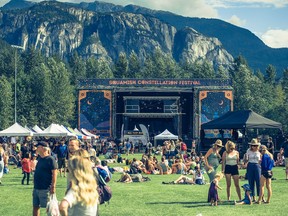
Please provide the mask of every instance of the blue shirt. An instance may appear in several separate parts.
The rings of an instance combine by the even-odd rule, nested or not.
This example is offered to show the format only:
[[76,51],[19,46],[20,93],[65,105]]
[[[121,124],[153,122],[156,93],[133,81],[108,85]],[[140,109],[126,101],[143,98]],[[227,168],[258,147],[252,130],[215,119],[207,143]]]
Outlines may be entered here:
[[261,170],[264,171],[272,170],[272,169],[274,165],[274,160],[272,159],[271,158],[268,154],[263,154],[261,164]]
[[58,146],[57,149],[57,157],[60,158],[67,158],[68,152],[68,148],[66,144],[62,145],[62,144]]

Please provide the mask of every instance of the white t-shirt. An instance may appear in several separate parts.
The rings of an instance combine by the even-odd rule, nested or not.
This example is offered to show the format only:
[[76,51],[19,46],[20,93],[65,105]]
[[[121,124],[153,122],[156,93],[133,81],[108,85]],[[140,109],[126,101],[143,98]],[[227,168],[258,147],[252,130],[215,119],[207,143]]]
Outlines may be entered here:
[[258,151],[254,152],[249,149],[248,148],[246,155],[247,158],[249,163],[259,163],[259,162],[261,158],[261,153]]
[[[86,216],[97,215],[97,204],[96,204],[93,206],[85,206],[80,203],[77,202],[76,198],[73,193],[73,190],[71,189],[69,189],[67,193],[63,199],[64,199],[69,203],[68,214],[70,216]],[[94,195],[97,196],[97,194]]]

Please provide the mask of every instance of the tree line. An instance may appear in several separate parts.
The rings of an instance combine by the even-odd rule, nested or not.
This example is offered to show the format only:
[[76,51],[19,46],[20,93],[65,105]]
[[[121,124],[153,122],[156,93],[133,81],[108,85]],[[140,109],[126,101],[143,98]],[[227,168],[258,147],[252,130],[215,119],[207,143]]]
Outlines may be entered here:
[[61,60],[58,56],[45,57],[38,51],[30,48],[24,51],[17,50],[4,42],[0,42],[1,49],[0,54],[0,131],[12,125],[15,120],[14,112],[15,102],[15,66],[17,70],[16,88],[17,102],[17,122],[22,125],[46,127],[52,122],[74,127],[77,125],[77,106],[76,108],[77,92],[76,86],[78,78],[167,78],[171,79],[184,78],[208,78],[231,79],[234,93],[234,110],[251,109],[260,114],[279,122],[283,124],[284,131],[287,131],[288,125],[286,122],[288,115],[288,68],[284,70],[281,77],[276,77],[276,68],[272,65],[267,65],[265,72],[259,71],[253,71],[249,66],[247,61],[241,56],[237,57],[227,70],[221,65],[217,68],[213,68],[212,64],[207,61],[177,63],[172,57],[157,49],[150,55],[146,56],[145,60],[141,62],[136,54],[133,50],[128,57],[125,53],[120,53],[117,61],[113,62],[105,58],[95,56],[87,57],[85,60],[76,53],[72,53],[70,58],[66,61]]

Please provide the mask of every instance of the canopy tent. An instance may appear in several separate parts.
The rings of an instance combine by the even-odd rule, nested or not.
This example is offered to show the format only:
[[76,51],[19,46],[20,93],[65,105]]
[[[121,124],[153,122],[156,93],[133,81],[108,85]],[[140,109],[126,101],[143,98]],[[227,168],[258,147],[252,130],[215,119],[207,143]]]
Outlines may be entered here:
[[82,139],[87,140],[85,139],[90,139],[92,138],[83,134],[75,128],[76,129],[74,129],[70,127],[66,128],[72,133],[76,135],[78,139]]
[[[37,136],[54,137],[71,136],[71,133],[63,128],[59,125],[55,124],[52,123],[51,125],[41,132],[34,135]],[[74,136],[73,134],[72,136]]]
[[36,133],[40,133],[44,131],[37,125],[36,125],[32,128]]
[[99,138],[100,137],[96,135],[91,133],[85,129],[83,128],[81,128],[81,132],[86,135],[91,137],[95,139]]
[[168,131],[166,128],[163,132],[155,136],[154,137],[154,145],[156,145],[157,140],[172,140],[170,139],[174,140],[177,140],[178,138],[178,136],[173,134],[169,131]]
[[33,136],[33,132],[21,126],[21,125],[16,122],[17,123],[15,123],[11,126],[6,129],[5,129],[1,131],[0,132],[0,136]]
[[248,128],[246,129],[259,128],[275,128],[282,129],[282,124],[278,122],[271,120],[260,115],[251,110],[241,110],[239,111],[231,111],[216,119],[202,125],[201,128],[204,129],[243,129]]

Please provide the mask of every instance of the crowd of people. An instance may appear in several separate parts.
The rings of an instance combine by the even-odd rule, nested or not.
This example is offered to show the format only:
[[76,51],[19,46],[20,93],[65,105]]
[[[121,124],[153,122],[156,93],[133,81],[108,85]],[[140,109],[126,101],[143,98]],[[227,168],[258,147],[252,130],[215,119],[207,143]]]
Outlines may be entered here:
[[[272,170],[274,166],[285,166],[286,180],[288,180],[288,140],[283,144],[275,162],[270,151],[274,151],[272,144],[262,145],[258,139],[252,139],[242,160],[234,142],[228,141],[224,145],[220,139],[215,142],[205,155],[197,154],[194,147],[188,151],[187,146],[182,140],[167,140],[161,145],[154,147],[148,144],[144,147],[138,144],[137,149],[128,140],[118,145],[112,141],[102,141],[93,146],[90,142],[82,143],[78,140],[62,138],[54,142],[50,140],[33,142],[24,141],[22,145],[18,143],[11,145],[6,143],[0,145],[0,183],[5,168],[8,164],[9,160],[15,163],[15,168],[21,167],[23,175],[21,184],[30,184],[30,176],[32,175],[34,180],[33,199],[33,215],[40,215],[40,207],[46,207],[50,194],[54,194],[56,190],[57,177],[67,177],[67,191],[59,206],[61,215],[97,215],[99,202],[99,192],[97,188],[100,174],[106,183],[111,180],[112,172],[120,171],[107,165],[107,161],[122,163],[128,168],[120,170],[122,174],[118,182],[128,183],[150,181],[149,174],[163,175],[180,174],[171,182],[161,182],[165,184],[178,184],[203,185],[209,183],[208,202],[217,207],[219,199],[217,190],[221,188],[219,183],[224,176],[226,183],[227,200],[231,200],[231,185],[233,180],[239,201],[234,204],[270,203],[272,194],[271,180],[273,176]],[[246,168],[246,178],[249,183],[242,187],[245,192],[243,200],[241,194],[239,168]],[[142,152],[142,157],[129,160],[127,155]],[[106,159],[102,164],[98,157],[102,153]],[[267,190],[267,197],[264,198],[265,186]],[[204,174],[208,175],[209,180],[205,179]],[[220,152],[224,146],[225,150]],[[107,174],[102,176],[102,172]]]

